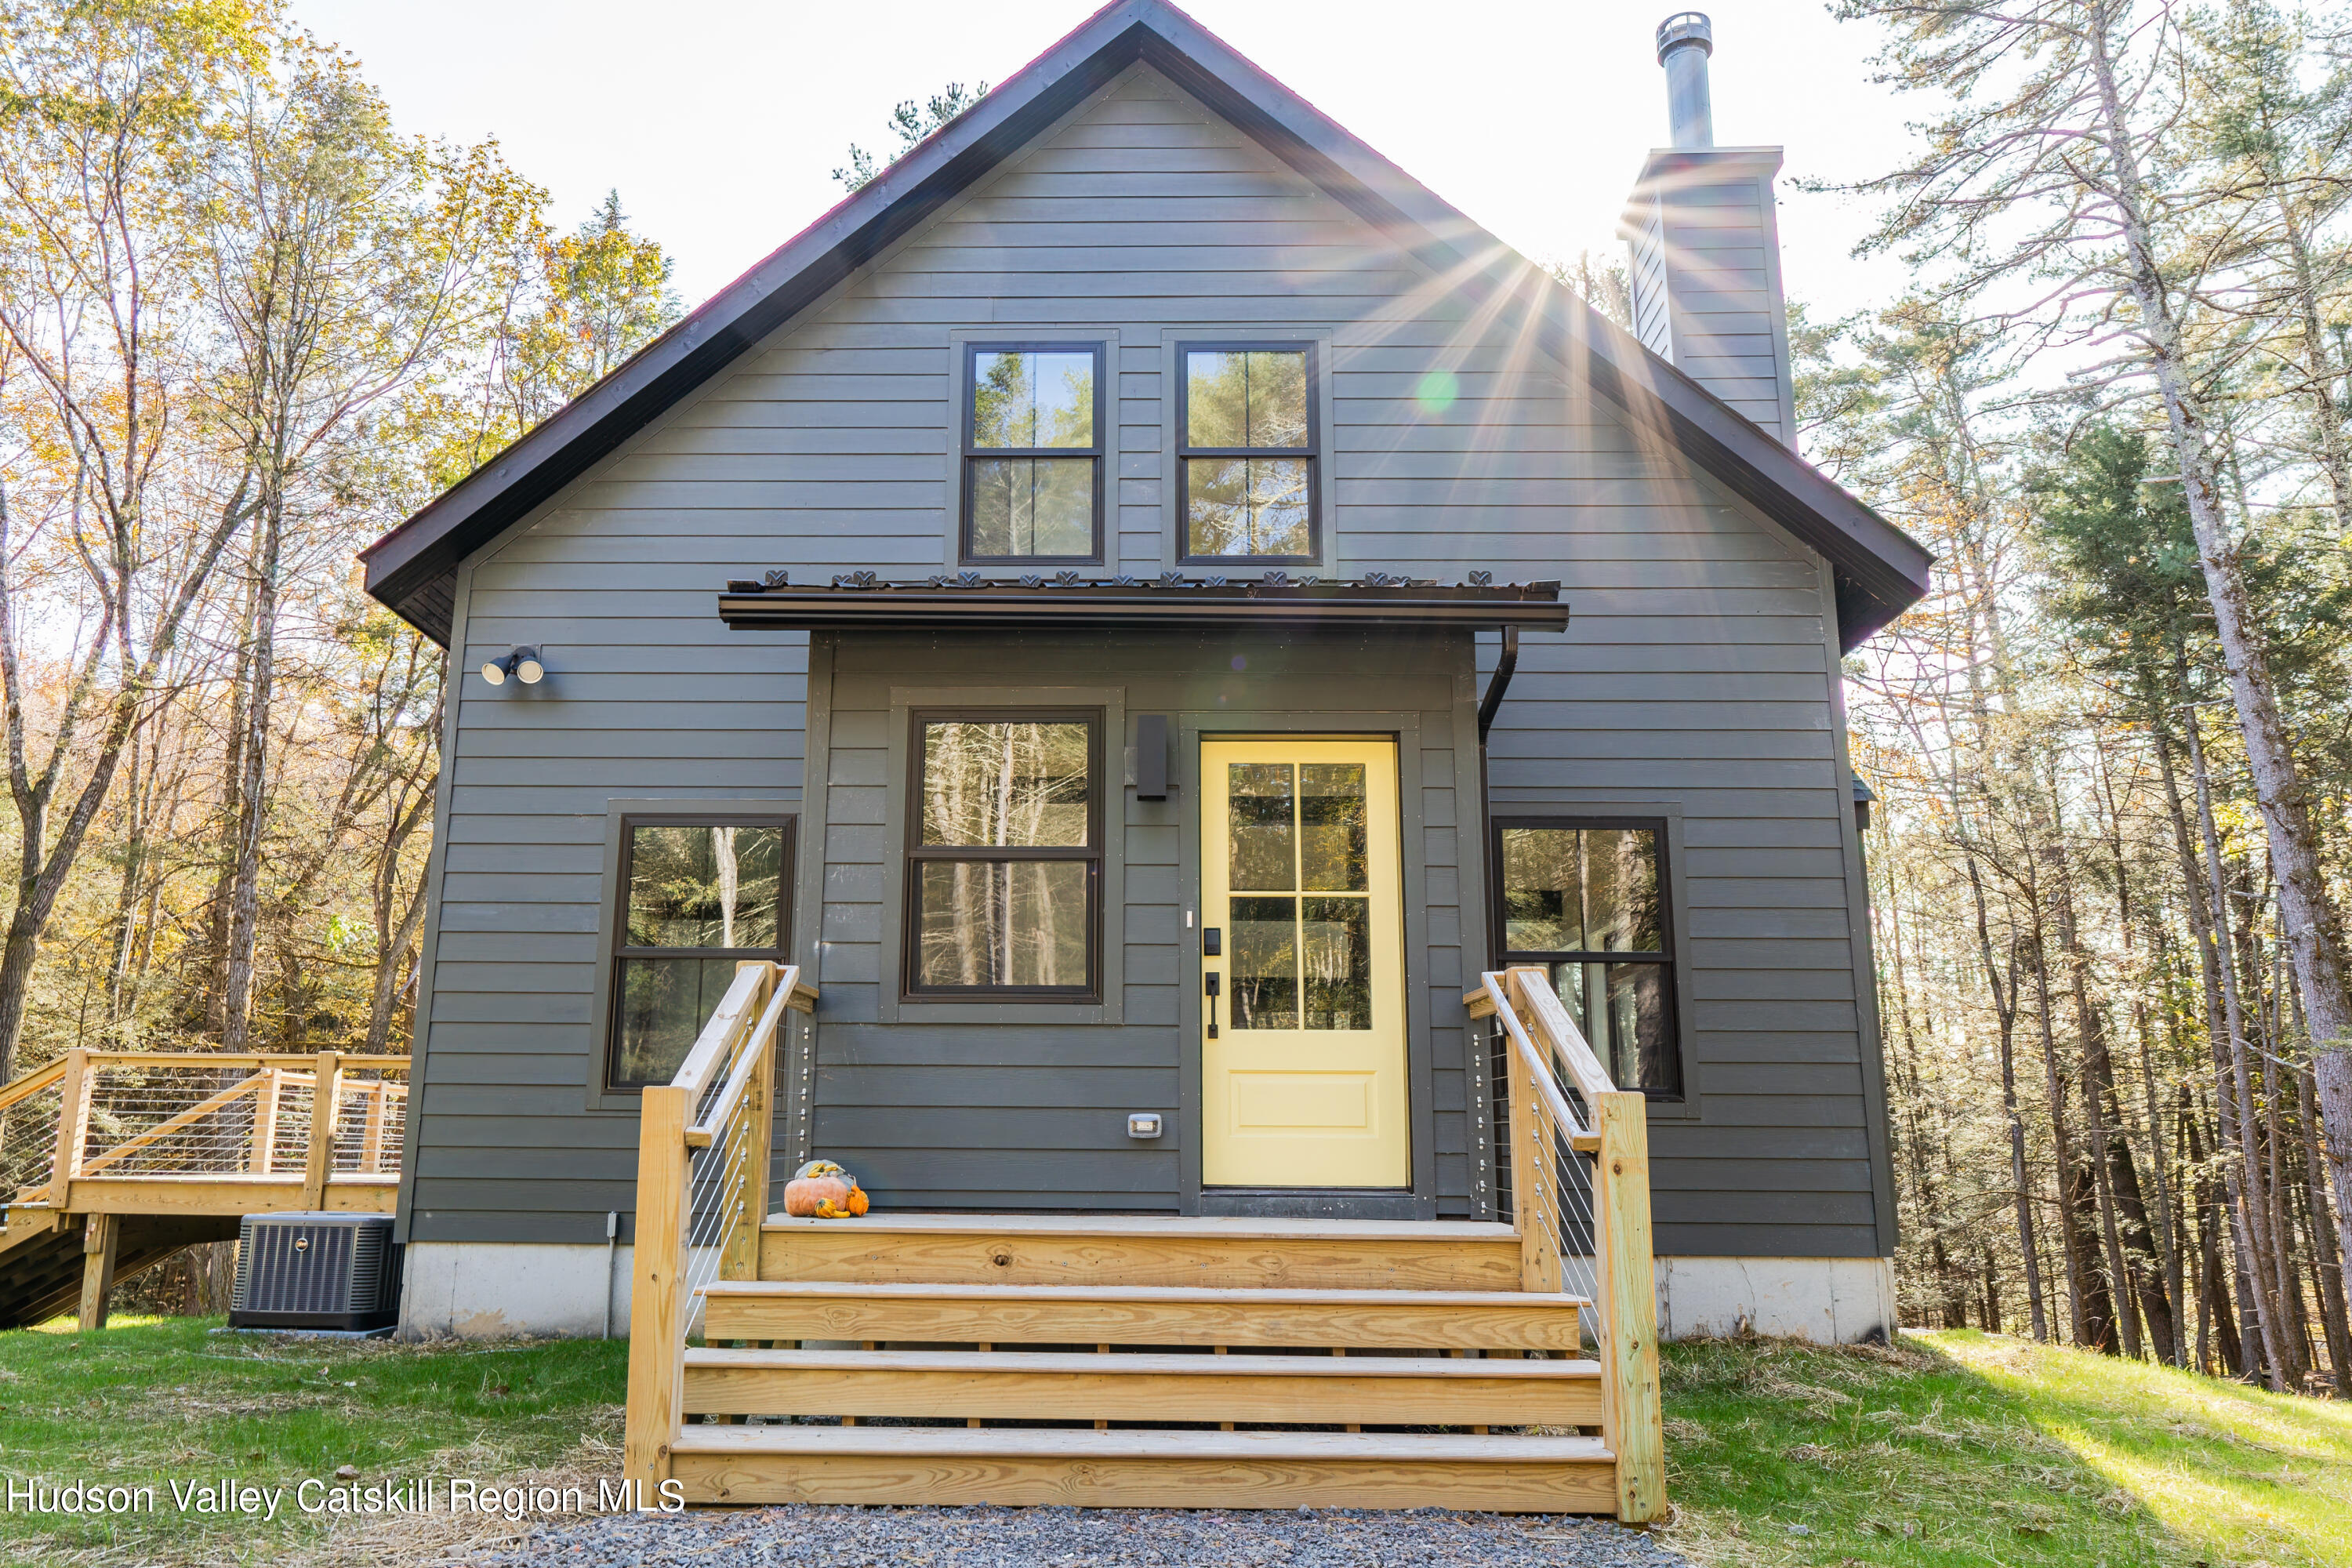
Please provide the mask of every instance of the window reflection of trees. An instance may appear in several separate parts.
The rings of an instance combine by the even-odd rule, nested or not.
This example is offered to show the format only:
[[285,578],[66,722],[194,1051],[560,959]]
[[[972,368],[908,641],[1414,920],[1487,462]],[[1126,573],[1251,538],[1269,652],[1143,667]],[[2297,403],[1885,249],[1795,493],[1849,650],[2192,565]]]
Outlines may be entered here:
[[[1089,983],[1090,866],[1088,859],[1018,854],[924,858],[918,867],[918,984],[929,988],[1076,988]],[[947,721],[925,724],[920,844],[941,848],[1048,851],[1089,847],[1091,735],[1087,722]]]

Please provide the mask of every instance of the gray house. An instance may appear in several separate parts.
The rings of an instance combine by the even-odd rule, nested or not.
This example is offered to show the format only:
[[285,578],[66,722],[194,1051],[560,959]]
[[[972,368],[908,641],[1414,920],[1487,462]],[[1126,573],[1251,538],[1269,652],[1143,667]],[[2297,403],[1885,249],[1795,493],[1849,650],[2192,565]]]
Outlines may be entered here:
[[369,591],[450,649],[453,668],[400,1220],[412,1331],[593,1331],[617,1305],[607,1217],[630,1239],[641,1086],[667,1080],[742,956],[801,963],[822,1001],[790,1040],[776,1103],[775,1167],[828,1156],[859,1174],[877,1209],[1464,1220],[1495,1218],[1499,1169],[1493,1040],[1462,998],[1482,969],[1541,963],[1619,1086],[1647,1092],[1661,1312],[1669,1334],[1735,1327],[1848,1339],[1893,1321],[1894,1210],[1864,885],[1838,661],[1923,593],[1927,552],[1796,456],[1769,149],[1711,144],[1703,17],[1662,28],[1675,134],[1637,174],[1628,207],[1638,341],[1166,4],[1118,0],[585,395],[367,552]]

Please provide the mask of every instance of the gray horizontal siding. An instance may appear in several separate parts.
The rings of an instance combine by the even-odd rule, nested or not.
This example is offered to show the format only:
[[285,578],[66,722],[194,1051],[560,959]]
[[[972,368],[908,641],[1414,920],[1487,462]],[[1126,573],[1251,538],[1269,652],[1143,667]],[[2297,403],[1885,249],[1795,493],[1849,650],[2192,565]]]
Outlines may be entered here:
[[[1115,330],[1110,561],[1155,572],[1170,529],[1162,331],[1260,327],[1329,333],[1331,541],[1342,569],[1561,579],[1575,618],[1564,637],[1529,637],[1492,743],[1496,801],[1519,812],[1605,798],[1671,805],[1682,826],[1698,1116],[1654,1118],[1659,1245],[1667,1252],[1866,1255],[1877,1249],[1828,626],[1816,563],[1529,352],[1515,322],[1475,321],[1356,220],[1168,84],[1139,70],[663,419],[470,564],[463,668],[524,641],[549,647],[551,677],[530,693],[460,682],[419,1125],[417,1237],[599,1240],[605,1209],[629,1206],[634,1118],[584,1110],[605,804],[615,796],[778,795],[803,784],[806,639],[721,631],[712,596],[723,581],[782,567],[803,584],[854,567],[919,577],[947,563],[955,329]],[[1174,1107],[1181,972],[1178,818],[1129,807],[1129,905],[1110,925],[1127,967],[1120,1027],[879,1026],[885,714],[850,702],[833,715],[829,820],[803,833],[800,854],[818,866],[824,994],[814,1131],[894,1204],[1158,1208],[1177,1201],[1183,1127],[1156,1145],[1129,1145],[1109,1113]],[[1676,205],[1672,240],[1693,282],[1671,327],[1664,310],[1667,227],[1653,213],[1634,258],[1640,334],[1732,381],[1769,374],[1765,235],[1750,185]],[[1475,1163],[1459,988],[1485,956],[1458,945],[1478,921],[1474,801],[1454,798],[1451,753],[1431,750],[1424,997],[1437,1176],[1449,1213],[1467,1212]],[[1310,647],[1267,672],[1307,690],[1363,674]],[[1131,710],[1152,710],[1150,671],[1086,672],[1126,686]],[[1423,374],[1446,368],[1459,396],[1442,410],[1416,401]]]
[[[1127,710],[1215,721],[1202,701],[1232,681],[1236,650],[1248,661],[1247,702],[1263,710],[1414,711],[1423,736],[1418,753],[1400,758],[1400,778],[1419,823],[1424,895],[1410,917],[1426,971],[1457,991],[1464,973],[1459,867],[1465,853],[1454,786],[1454,717],[1444,649],[1410,651],[1359,639],[1089,638],[1035,636],[1005,638],[843,637],[834,650],[827,710],[831,739],[823,813],[821,984],[826,996],[817,1042],[811,1152],[848,1163],[886,1205],[1177,1208],[1182,1200],[1179,1158],[1193,1139],[1179,1101],[1184,910],[1192,904],[1181,875],[1182,802],[1121,801],[1124,904],[1105,915],[1104,940],[1120,946],[1119,1026],[877,1023],[882,995],[898,985],[885,942],[900,911],[884,904],[884,859],[897,852],[886,831],[893,689],[1017,689],[1052,684],[1117,688]],[[1469,1213],[1463,1022],[1458,999],[1423,1011],[1418,1028],[1433,1062],[1425,1084],[1442,1207]],[[1127,1138],[1127,1114],[1158,1110],[1169,1131],[1154,1143]],[[958,1191],[942,1184],[942,1169],[962,1171],[974,1184]],[[1034,1173],[1051,1167],[1066,1178],[1048,1185]]]

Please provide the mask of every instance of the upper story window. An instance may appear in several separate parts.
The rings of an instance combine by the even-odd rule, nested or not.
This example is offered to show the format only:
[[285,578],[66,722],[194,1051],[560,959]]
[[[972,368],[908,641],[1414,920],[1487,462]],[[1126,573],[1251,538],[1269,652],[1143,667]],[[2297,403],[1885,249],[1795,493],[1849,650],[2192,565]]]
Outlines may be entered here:
[[1549,819],[1500,819],[1496,829],[1506,963],[1541,965],[1562,1002],[1616,1085],[1668,1100],[1682,1095],[1681,1058],[1674,1011],[1673,958],[1659,826]]
[[915,714],[909,824],[905,994],[910,998],[1018,998],[1092,1001],[1097,989],[1101,840],[1100,711],[1082,710],[933,712]]
[[785,818],[723,821],[634,817],[624,820],[619,875],[621,907],[614,933],[612,1025],[606,1067],[606,1087],[624,1090],[669,1081],[734,979],[738,963],[744,959],[780,960],[787,917],[792,824]]
[[1103,350],[1100,344],[980,344],[967,345],[962,557],[971,562],[1093,563],[1101,559],[1103,425],[1100,394]]
[[1179,478],[1185,559],[1314,562],[1320,554],[1316,476],[1315,364],[1312,346],[1292,343],[1181,344]]

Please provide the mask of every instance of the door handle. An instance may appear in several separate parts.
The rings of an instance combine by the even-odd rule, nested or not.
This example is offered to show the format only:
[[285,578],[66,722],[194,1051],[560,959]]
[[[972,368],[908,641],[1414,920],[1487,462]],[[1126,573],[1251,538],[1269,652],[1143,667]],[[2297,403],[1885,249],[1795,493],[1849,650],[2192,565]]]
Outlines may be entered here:
[[1216,1005],[1221,988],[1221,976],[1217,971],[1205,971],[1204,975],[1204,994],[1207,1023],[1206,1037],[1213,1039],[1218,1037],[1218,1025],[1216,1019]]

